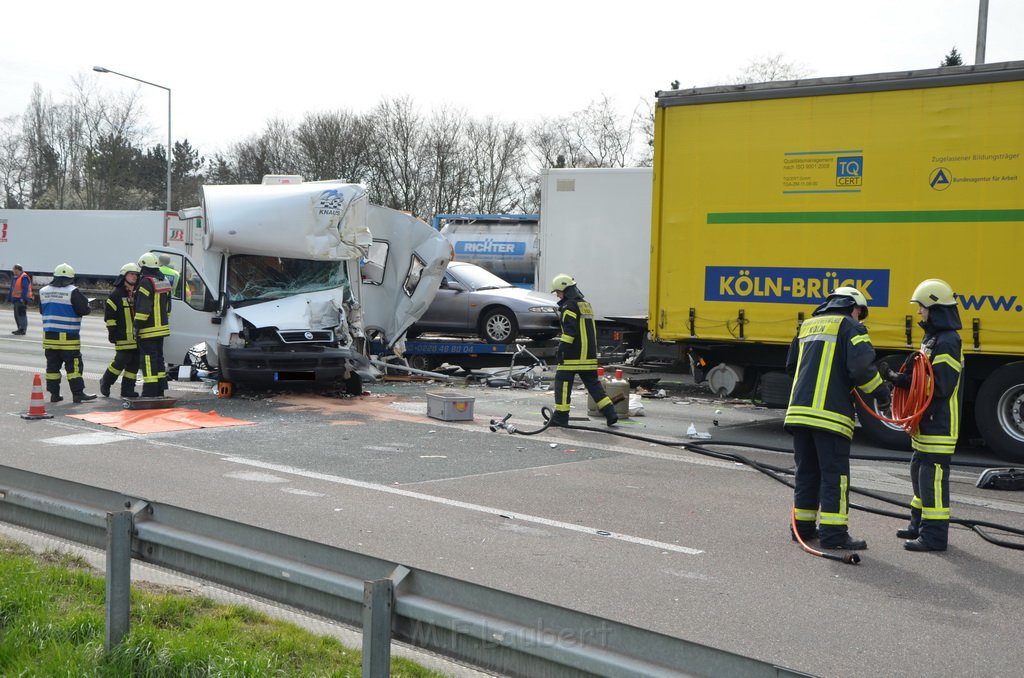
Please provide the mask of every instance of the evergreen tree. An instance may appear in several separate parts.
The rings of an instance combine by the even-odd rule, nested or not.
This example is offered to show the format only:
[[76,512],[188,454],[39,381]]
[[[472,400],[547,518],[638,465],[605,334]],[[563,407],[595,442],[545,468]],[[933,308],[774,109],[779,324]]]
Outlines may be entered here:
[[944,58],[939,67],[959,66],[963,65],[963,60],[961,55],[955,46],[954,46],[948,54]]

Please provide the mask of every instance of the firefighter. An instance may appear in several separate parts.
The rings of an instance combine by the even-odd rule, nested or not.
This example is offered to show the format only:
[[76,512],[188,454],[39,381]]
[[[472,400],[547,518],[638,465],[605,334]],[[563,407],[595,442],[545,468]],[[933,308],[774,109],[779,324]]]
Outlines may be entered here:
[[787,372],[795,378],[784,426],[793,435],[796,472],[793,515],[797,532],[804,541],[820,536],[820,546],[827,548],[857,550],[867,548],[866,541],[850,536],[848,526],[848,501],[851,441],[854,430],[853,387],[874,398],[883,410],[889,403],[889,388],[874,366],[875,352],[866,328],[859,322],[868,316],[867,300],[860,291],[852,287],[836,288],[801,326],[791,345],[787,359]]
[[80,336],[82,317],[90,313],[89,301],[73,283],[75,272],[69,264],[63,262],[54,269],[52,282],[39,291],[40,308],[44,333],[43,346],[46,359],[46,381],[51,403],[55,403],[64,400],[60,394],[61,368],[65,372],[74,402],[79,403],[94,400],[98,396],[85,392]]
[[592,307],[584,298],[571,275],[559,274],[552,279],[552,291],[559,299],[558,306],[561,328],[561,334],[557,351],[558,363],[554,382],[555,400],[555,410],[550,420],[550,426],[568,426],[569,420],[571,390],[577,373],[610,427],[619,421],[614,404],[607,395],[597,376],[597,336]]
[[[958,332],[962,327],[957,304],[957,297],[948,283],[939,279],[926,279],[918,285],[910,300],[918,305],[919,324],[925,332],[920,350],[930,360],[934,373],[932,399],[912,437],[913,454],[909,465],[914,494],[911,504],[911,517],[908,527],[897,531],[897,537],[905,539],[904,548],[911,551],[946,551],[950,516],[949,465],[957,443],[962,408],[963,356],[961,339]],[[911,375],[884,368],[884,376],[898,388],[910,389]]]
[[142,397],[162,397],[167,389],[167,378],[163,352],[163,338],[169,335],[169,318],[171,307],[171,284],[164,276],[159,267],[159,261],[153,253],[147,252],[142,255],[138,261],[141,272],[135,296],[134,330],[139,352],[140,365],[143,375],[143,384]]
[[109,397],[112,385],[121,377],[121,398],[134,398],[140,396],[134,389],[140,362],[139,351],[134,331],[134,299],[141,269],[135,262],[129,262],[123,266],[111,292],[105,303],[104,310],[105,323],[108,331],[108,341],[115,345],[115,356],[100,379],[99,391],[105,397]]
[[27,330],[27,306],[32,301],[33,295],[32,281],[21,265],[16,264],[12,267],[11,276],[11,287],[9,295],[9,300],[13,307],[16,329],[11,335],[25,335]]

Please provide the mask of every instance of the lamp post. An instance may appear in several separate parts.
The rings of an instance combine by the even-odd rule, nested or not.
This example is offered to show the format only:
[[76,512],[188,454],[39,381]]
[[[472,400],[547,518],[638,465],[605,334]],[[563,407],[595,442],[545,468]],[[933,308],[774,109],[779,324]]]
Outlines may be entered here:
[[171,185],[172,151],[171,112],[171,89],[167,87],[122,73],[117,72],[100,66],[94,66],[93,70],[100,73],[109,73],[130,79],[145,84],[166,90],[168,95],[168,142],[166,151],[167,155],[166,186],[166,209],[165,218],[171,211]]

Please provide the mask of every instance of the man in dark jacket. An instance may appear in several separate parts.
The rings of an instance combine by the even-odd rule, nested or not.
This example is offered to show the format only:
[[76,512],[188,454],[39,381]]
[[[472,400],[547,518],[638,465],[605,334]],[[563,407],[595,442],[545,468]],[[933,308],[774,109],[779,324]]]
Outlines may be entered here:
[[854,429],[854,406],[851,391],[855,387],[866,395],[873,396],[883,409],[889,402],[889,389],[874,366],[875,354],[867,329],[859,322],[867,316],[867,300],[860,291],[852,287],[839,287],[802,324],[787,356],[787,372],[795,378],[784,426],[793,434],[796,471],[793,516],[797,532],[804,541],[820,536],[821,547],[857,550],[867,548],[866,541],[850,537],[848,525],[850,450]]
[[571,275],[561,274],[554,277],[551,290],[559,297],[558,308],[562,332],[558,349],[558,364],[554,383],[555,399],[555,410],[550,420],[550,426],[568,426],[571,392],[577,373],[610,427],[619,421],[614,404],[607,395],[597,376],[597,335],[592,306],[585,300]]
[[135,292],[141,270],[135,262],[129,262],[122,267],[104,307],[104,316],[108,334],[108,341],[115,345],[115,356],[100,380],[100,392],[105,397],[109,397],[112,385],[121,377],[121,398],[138,397],[135,386],[140,363],[139,352],[134,330],[134,302]]
[[167,389],[167,380],[163,351],[163,338],[169,335],[169,318],[171,307],[171,286],[159,268],[159,262],[156,255],[147,252],[140,257],[138,264],[142,271],[135,298],[135,311],[134,324],[135,334],[139,349],[140,364],[143,374],[142,397],[162,397]]
[[[914,496],[911,503],[911,518],[908,527],[897,531],[897,536],[907,540],[903,547],[911,551],[943,551],[947,549],[950,514],[949,499],[949,462],[957,443],[962,407],[963,356],[961,339],[958,332],[962,327],[955,294],[949,284],[940,279],[928,279],[919,284],[912,295],[911,302],[918,304],[919,324],[925,332],[920,351],[931,362],[933,370],[932,399],[912,437],[913,452],[910,467]],[[911,374],[885,370],[885,377],[898,388],[910,388]]]
[[97,395],[85,393],[80,337],[81,318],[90,313],[89,301],[73,283],[75,272],[71,266],[65,263],[54,268],[53,281],[39,292],[40,308],[44,333],[43,346],[46,359],[46,383],[51,402],[60,402],[64,398],[60,395],[61,369],[65,371],[74,402],[79,403],[94,400]]

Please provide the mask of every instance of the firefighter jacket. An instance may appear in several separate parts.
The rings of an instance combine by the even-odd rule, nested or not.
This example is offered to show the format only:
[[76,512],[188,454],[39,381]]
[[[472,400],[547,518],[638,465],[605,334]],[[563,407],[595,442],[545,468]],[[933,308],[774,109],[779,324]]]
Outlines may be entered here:
[[119,283],[115,285],[104,306],[104,316],[108,334],[108,340],[115,345],[115,350],[135,350],[137,346],[134,329],[134,289],[129,288],[122,278]]
[[785,427],[803,427],[823,430],[852,440],[854,430],[854,405],[851,391],[855,387],[869,395],[880,387],[886,388],[874,365],[875,353],[866,328],[841,310],[827,309],[802,323],[797,337],[793,340],[787,359],[787,371],[795,377],[785,421]]
[[134,300],[134,308],[135,336],[139,339],[146,339],[164,337],[170,335],[169,320],[171,304],[170,294],[171,290],[171,285],[157,269],[143,269],[143,273],[139,280]]
[[[957,307],[934,305],[929,308],[928,320],[918,324],[926,331],[920,350],[928,357],[933,366],[934,378],[932,386],[933,398],[912,436],[912,448],[917,451],[936,454],[953,454],[960,431],[960,421],[962,410],[962,389],[964,358],[962,351],[962,342],[957,330],[962,327]],[[909,375],[904,374],[894,383],[899,387],[909,387]]]
[[39,291],[40,308],[44,333],[43,348],[57,350],[80,350],[81,317],[90,313],[89,302],[82,292],[71,283],[71,279],[57,276],[50,284]]
[[33,296],[33,291],[31,279],[27,273],[22,272],[17,276],[13,278],[9,295],[9,300],[11,303],[18,302],[25,302],[26,304],[32,300]]
[[584,298],[576,286],[572,285],[566,288],[562,298],[558,303],[561,331],[560,341],[558,349],[559,362],[557,370],[597,370],[597,333],[591,305]]

